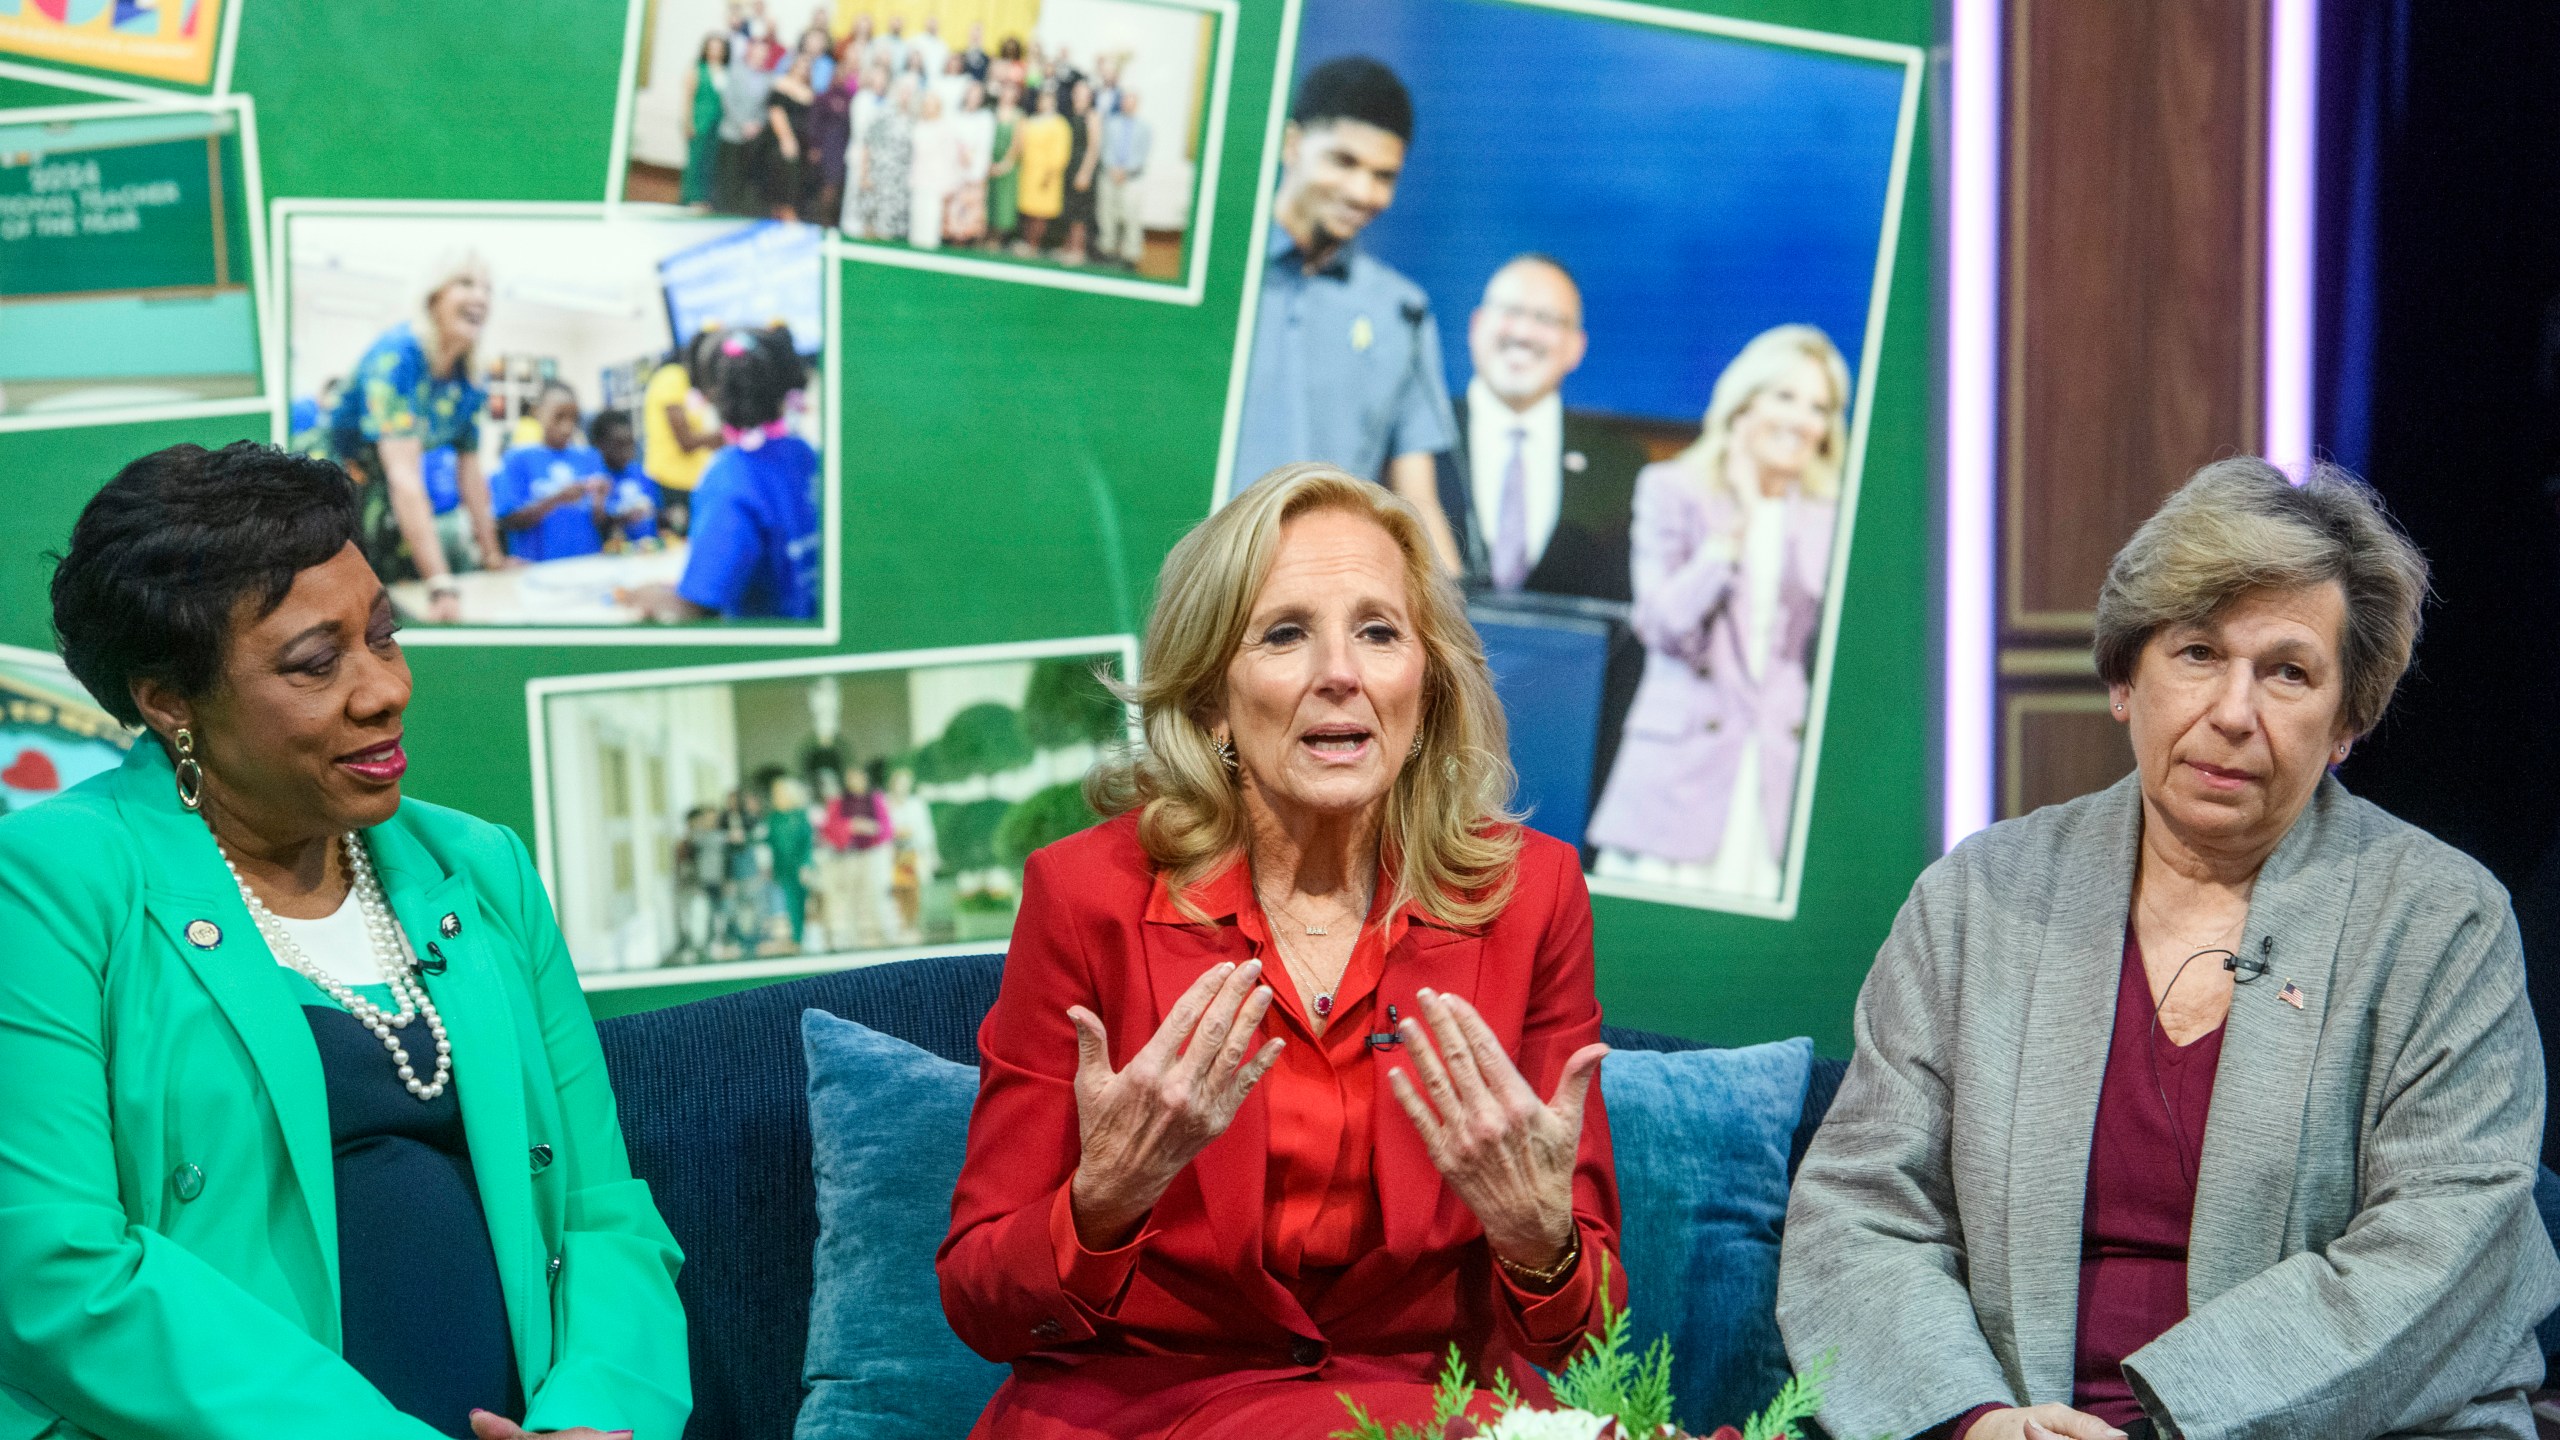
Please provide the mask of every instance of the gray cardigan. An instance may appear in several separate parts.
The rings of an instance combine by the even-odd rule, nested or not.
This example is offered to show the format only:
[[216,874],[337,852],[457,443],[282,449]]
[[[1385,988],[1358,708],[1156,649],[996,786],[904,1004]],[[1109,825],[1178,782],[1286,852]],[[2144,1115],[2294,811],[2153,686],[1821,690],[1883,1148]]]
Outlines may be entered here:
[[[2190,1316],[2126,1361],[2134,1392],[2164,1431],[2189,1439],[2534,1434],[2523,1393],[2544,1370],[2529,1329],[2560,1300],[2560,1267],[2530,1199],[2545,1114],[2540,1046],[2526,1000],[2519,935],[2504,891],[2479,865],[2326,779],[2259,874],[2241,952],[2271,968],[2235,988],[2202,1149],[2188,1266]],[[1980,1403],[2069,1403],[2072,1392],[2085,1177],[2116,994],[2142,814],[2137,780],[1991,828],[1934,864],[1917,882],[1860,993],[1852,1065],[1796,1180],[1786,1220],[1777,1313],[1796,1365],[1837,1352],[1822,1421],[1838,1437],[1909,1436]]]

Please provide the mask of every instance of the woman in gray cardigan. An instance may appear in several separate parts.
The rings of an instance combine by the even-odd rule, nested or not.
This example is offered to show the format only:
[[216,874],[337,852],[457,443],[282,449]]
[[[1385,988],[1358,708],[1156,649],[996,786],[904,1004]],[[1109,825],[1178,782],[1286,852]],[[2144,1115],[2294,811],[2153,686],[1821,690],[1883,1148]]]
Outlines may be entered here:
[[2529,1329],[2560,1299],[2560,1268],[2530,1200],[2543,1124],[2543,1072],[2514,919],[2501,886],[2462,854],[2350,794],[2328,773],[2379,720],[2414,647],[2426,565],[2358,481],[2325,468],[2298,489],[2265,462],[2241,457],[2200,470],[2115,558],[2098,603],[2096,660],[2136,757],[2136,773],[2107,790],[1990,828],[1921,876],[1861,992],[1849,1074],[1800,1171],[1787,1218],[1777,1314],[1796,1363],[1837,1352],[1822,1421],[1834,1435],[2239,1437],[2532,1436],[2524,1392],[2543,1372]]

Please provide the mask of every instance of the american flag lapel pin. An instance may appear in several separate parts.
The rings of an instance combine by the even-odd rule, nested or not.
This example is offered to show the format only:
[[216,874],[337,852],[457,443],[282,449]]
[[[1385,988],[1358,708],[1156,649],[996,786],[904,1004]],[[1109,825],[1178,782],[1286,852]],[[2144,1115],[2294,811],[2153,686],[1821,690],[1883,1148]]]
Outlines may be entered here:
[[2278,998],[2299,1011],[2305,1008],[2305,994],[2295,982],[2288,980],[2279,992]]

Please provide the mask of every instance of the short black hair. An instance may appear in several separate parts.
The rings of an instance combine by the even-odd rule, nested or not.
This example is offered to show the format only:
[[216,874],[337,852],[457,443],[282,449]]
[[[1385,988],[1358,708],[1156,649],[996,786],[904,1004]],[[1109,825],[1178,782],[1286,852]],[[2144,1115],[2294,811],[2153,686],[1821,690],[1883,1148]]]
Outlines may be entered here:
[[588,423],[587,431],[590,441],[599,446],[603,444],[607,435],[615,433],[630,434],[633,430],[632,418],[626,411],[612,409],[605,409],[598,412]]
[[1368,56],[1352,55],[1329,60],[1308,72],[1300,81],[1289,118],[1304,129],[1339,120],[1359,121],[1392,133],[1409,144],[1415,127],[1411,95],[1396,74],[1384,64]]
[[130,727],[143,722],[129,689],[134,679],[159,679],[190,699],[210,692],[220,674],[236,610],[247,599],[261,619],[283,602],[299,572],[332,560],[359,534],[356,494],[345,472],[332,462],[242,440],[214,451],[184,443],[131,461],[86,504],[74,525],[67,553],[59,554],[50,588],[55,636],[66,665],[104,709]]
[[534,402],[535,408],[545,404],[556,395],[566,397],[574,409],[582,409],[577,392],[569,382],[558,378],[544,380],[538,390]]
[[789,394],[807,385],[807,371],[786,327],[777,326],[765,329],[732,331],[716,349],[710,384],[704,387],[725,426],[744,431],[782,419]]

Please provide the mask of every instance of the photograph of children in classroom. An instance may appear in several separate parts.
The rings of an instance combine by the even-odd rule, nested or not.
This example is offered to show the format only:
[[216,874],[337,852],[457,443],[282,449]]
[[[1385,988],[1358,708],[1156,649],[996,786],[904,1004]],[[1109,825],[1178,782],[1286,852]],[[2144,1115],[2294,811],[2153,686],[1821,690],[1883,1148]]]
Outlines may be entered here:
[[666,219],[314,214],[284,220],[290,444],[341,463],[360,489],[364,549],[409,620],[434,624],[585,627],[680,621],[815,622],[823,589],[825,495],[816,368],[823,351],[823,240],[811,226]]
[[792,0],[648,0],[635,76],[622,200],[680,204],[700,211],[811,222],[865,244],[957,253],[1174,281],[1186,274],[1220,14],[1158,0],[837,0],[805,7]]
[[1123,707],[1099,676],[1126,672],[1124,654],[1020,656],[1018,646],[952,652],[949,663],[865,669],[860,655],[538,684],[548,805],[547,848],[565,935],[582,976],[668,971],[667,979],[700,978],[699,967],[762,962],[802,969],[928,945],[999,942],[1010,932],[1026,855],[1095,822],[1080,789],[1085,771],[1128,732]]

